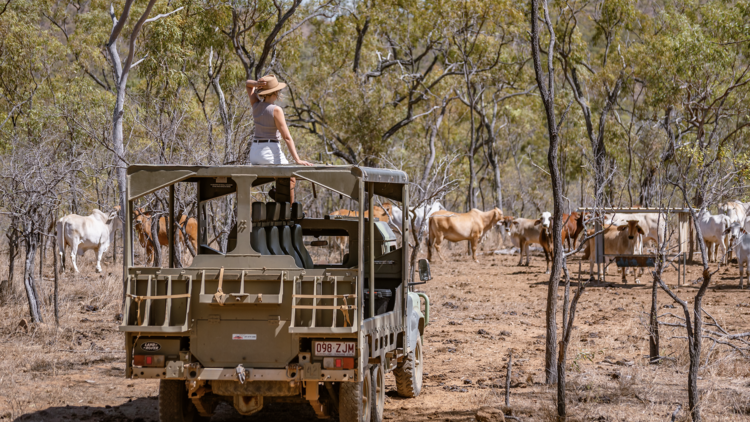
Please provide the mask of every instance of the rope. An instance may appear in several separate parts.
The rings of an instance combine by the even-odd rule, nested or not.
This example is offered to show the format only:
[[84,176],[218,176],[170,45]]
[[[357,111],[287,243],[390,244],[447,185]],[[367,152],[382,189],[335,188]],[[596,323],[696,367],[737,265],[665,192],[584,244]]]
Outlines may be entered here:
[[349,311],[348,313],[349,308],[347,304],[346,299],[347,295],[343,295],[343,300],[344,304],[339,308],[342,312],[344,316],[344,327],[349,327],[351,324],[349,316]]
[[217,291],[214,295],[217,301],[220,305],[220,306],[224,306],[224,304],[226,297],[223,292],[222,287],[223,283],[224,267],[220,267],[218,286]]

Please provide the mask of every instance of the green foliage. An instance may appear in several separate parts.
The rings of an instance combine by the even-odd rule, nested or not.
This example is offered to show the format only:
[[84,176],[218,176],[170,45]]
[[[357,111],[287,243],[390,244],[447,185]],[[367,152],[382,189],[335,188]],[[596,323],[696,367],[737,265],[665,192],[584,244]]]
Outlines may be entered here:
[[[436,160],[455,158],[450,172],[462,185],[445,200],[451,209],[465,209],[472,183],[478,206],[489,209],[497,193],[490,156],[497,161],[506,214],[531,216],[549,207],[546,120],[537,93],[508,97],[537,86],[530,64],[528,4],[503,0],[455,1],[435,0],[403,1],[303,1],[270,41],[280,15],[294,5],[293,1],[158,0],[151,15],[169,14],[145,25],[137,40],[134,58],[138,63],[129,78],[124,119],[128,161],[202,163],[241,159],[253,129],[244,79],[253,77],[267,43],[274,45],[257,71],[276,74],[290,85],[281,102],[303,159],[402,167],[414,181],[422,178],[433,132]],[[591,197],[591,145],[584,118],[561,66],[563,55],[579,76],[584,103],[591,108],[593,129],[597,131],[607,92],[619,80],[623,86],[612,111],[602,119],[608,166],[613,172],[607,191],[612,201],[637,202],[650,174],[670,145],[664,125],[666,111],[679,141],[671,163],[692,165],[684,171],[697,178],[703,170],[732,172],[734,185],[744,186],[750,174],[750,147],[747,142],[748,84],[744,84],[750,37],[750,6],[743,2],[701,2],[693,0],[649,3],[617,0],[550,2],[550,14],[557,36],[557,114],[568,110],[560,130],[560,161],[573,207]],[[114,90],[111,65],[106,47],[113,24],[108,1],[61,3],[46,0],[13,0],[0,18],[0,148],[7,153],[19,140],[55,136],[61,159],[80,152],[98,158],[80,185],[92,190],[112,174],[111,127]],[[125,53],[133,20],[124,29],[118,48]],[[131,16],[140,16],[146,2],[135,2]],[[114,2],[115,16],[120,16],[124,2]],[[219,89],[227,99],[224,107],[218,102]]]

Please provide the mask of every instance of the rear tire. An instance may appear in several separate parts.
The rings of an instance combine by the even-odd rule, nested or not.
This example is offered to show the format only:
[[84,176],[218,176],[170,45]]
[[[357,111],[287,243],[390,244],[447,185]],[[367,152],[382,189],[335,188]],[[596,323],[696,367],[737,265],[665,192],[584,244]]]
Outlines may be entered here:
[[159,405],[159,418],[160,422],[202,422],[210,420],[201,416],[187,395],[187,390],[185,385],[185,381],[177,380],[165,380],[160,380],[158,401]]
[[371,409],[371,422],[382,422],[384,414],[385,393],[384,376],[384,370],[382,365],[374,365],[371,372],[372,376],[373,397]]
[[371,374],[368,368],[365,372],[364,380],[361,382],[341,382],[339,392],[339,422],[370,422],[372,413],[372,405],[374,394]]
[[417,397],[421,391],[423,380],[423,364],[422,341],[420,336],[417,341],[416,347],[409,352],[402,362],[393,372],[396,379],[398,395],[402,397],[411,398]]

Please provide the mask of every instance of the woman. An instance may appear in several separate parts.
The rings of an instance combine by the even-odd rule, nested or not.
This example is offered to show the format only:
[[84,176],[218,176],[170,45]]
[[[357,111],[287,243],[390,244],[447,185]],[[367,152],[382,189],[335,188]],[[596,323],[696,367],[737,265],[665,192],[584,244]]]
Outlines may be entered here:
[[249,162],[254,165],[273,164],[288,164],[288,160],[281,150],[279,141],[283,138],[292,157],[298,165],[310,166],[314,165],[303,160],[299,157],[285,120],[283,110],[274,104],[280,97],[280,90],[286,87],[286,83],[279,83],[274,75],[267,75],[256,81],[246,80],[246,88],[250,98],[255,126],[255,135],[249,153]]

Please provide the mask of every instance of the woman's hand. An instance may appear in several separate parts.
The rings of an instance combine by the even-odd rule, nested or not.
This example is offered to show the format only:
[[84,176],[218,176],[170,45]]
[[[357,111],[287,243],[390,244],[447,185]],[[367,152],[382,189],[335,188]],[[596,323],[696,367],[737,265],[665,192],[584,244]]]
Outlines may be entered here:
[[298,160],[295,160],[298,165],[309,166],[313,166],[315,165],[311,163],[300,159],[296,159]]
[[247,80],[246,83],[246,87],[251,88],[255,88],[257,89],[264,88],[268,85],[266,81],[259,81]]

